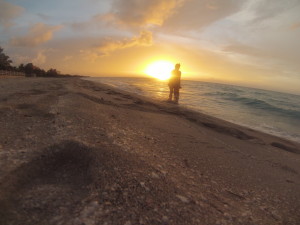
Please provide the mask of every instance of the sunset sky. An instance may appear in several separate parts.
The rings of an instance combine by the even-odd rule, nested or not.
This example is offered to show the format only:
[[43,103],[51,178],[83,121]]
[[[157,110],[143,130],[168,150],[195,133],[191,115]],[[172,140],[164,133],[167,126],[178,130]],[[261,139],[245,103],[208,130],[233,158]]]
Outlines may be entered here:
[[235,84],[300,94],[300,0],[141,0],[5,0],[0,0],[0,45],[12,59],[15,65],[31,62],[43,69],[56,68],[63,73],[78,74],[96,76],[127,76],[143,74],[147,65],[156,61],[162,60],[174,63],[180,62],[182,66],[183,78],[190,79]]

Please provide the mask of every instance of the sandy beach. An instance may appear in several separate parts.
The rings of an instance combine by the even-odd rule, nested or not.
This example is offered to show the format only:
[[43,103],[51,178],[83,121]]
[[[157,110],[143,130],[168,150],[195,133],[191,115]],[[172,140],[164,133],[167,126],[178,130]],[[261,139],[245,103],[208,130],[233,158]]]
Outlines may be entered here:
[[114,89],[108,86],[77,78],[5,78],[0,81],[0,224],[24,224],[105,225],[120,224],[124,225],[145,224],[242,224],[300,224],[300,144],[243,127],[206,115],[194,112],[176,105],[152,100]]

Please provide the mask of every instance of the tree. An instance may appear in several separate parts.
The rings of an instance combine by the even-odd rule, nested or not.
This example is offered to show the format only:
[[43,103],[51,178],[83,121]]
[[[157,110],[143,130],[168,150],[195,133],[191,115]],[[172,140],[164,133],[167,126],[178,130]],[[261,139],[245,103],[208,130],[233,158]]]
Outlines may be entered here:
[[56,76],[60,74],[59,71],[58,71],[55,69],[51,69],[53,68],[49,69],[46,73],[47,76],[52,77]]
[[25,76],[30,77],[34,76],[43,77],[55,77],[61,74],[60,73],[58,70],[52,68],[50,69],[46,72],[45,70],[33,65],[33,63],[27,63],[25,66],[23,63],[21,64],[17,67],[15,67],[11,65],[12,61],[3,51],[3,47],[2,49],[0,45],[0,70],[10,70],[17,71],[25,73]]
[[8,57],[5,53],[4,55],[3,48],[0,47],[0,69],[5,70],[7,70],[11,68],[11,66],[12,60],[9,59],[9,55]]
[[18,71],[21,72],[25,72],[25,67],[23,63],[21,63],[18,67]]
[[34,69],[34,73],[35,73],[37,77],[45,77],[46,75],[46,74],[45,70],[38,68],[40,67],[35,67]]
[[33,76],[34,70],[34,65],[31,63],[29,63],[24,66],[24,71],[27,77],[28,76]]

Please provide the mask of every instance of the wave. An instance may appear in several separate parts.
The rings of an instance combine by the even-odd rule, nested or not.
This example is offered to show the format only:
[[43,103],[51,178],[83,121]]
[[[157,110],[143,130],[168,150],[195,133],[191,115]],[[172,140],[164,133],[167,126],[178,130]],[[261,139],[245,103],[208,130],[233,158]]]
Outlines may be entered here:
[[238,95],[234,93],[230,92],[222,92],[216,91],[218,92],[207,92],[201,95],[208,96],[214,96],[227,97],[231,97],[235,98],[233,97],[238,97]]
[[[221,98],[221,99],[229,101],[248,106],[249,107],[255,109],[264,110],[270,113],[292,118],[299,120],[300,120],[300,112],[297,106],[296,110],[290,108],[295,108],[295,106],[293,105],[289,105],[286,101],[282,101],[282,106],[287,106],[284,108],[276,105],[276,106],[271,104],[268,102],[260,99],[242,96],[235,90],[231,91],[214,91],[210,92],[210,91],[203,93],[202,96],[205,96],[215,98]],[[258,93],[257,90],[256,92],[249,94],[252,95],[257,95]],[[267,94],[262,91],[258,94],[263,95],[262,94],[266,95]],[[280,99],[276,99],[276,103],[280,103]],[[285,96],[281,96],[282,99]],[[288,107],[289,107],[289,109],[285,108]],[[269,97],[271,97],[270,94]]]
[[240,103],[256,109],[259,109],[268,111],[272,113],[275,113],[290,117],[297,119],[300,119],[300,111],[289,109],[281,108],[270,104],[262,100],[256,99],[257,98],[238,97],[232,97],[228,98],[225,98],[228,100]]

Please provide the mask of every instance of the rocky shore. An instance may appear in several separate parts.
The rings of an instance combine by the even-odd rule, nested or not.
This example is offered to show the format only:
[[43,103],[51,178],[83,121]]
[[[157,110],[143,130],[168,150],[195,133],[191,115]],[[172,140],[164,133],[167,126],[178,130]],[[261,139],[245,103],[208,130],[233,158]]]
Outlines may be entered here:
[[300,224],[300,144],[242,127],[174,105],[147,99],[99,84],[77,78],[5,78],[0,81],[0,224],[16,225],[21,224],[106,225],[119,224],[123,225],[146,224],[215,224]]

